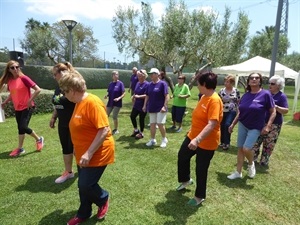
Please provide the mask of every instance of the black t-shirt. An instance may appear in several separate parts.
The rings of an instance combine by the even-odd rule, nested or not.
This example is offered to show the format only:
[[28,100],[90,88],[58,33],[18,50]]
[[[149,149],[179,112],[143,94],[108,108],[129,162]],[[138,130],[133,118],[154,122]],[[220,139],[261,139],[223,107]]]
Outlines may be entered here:
[[54,94],[52,98],[52,103],[53,103],[56,110],[57,110],[57,114],[59,121],[59,126],[63,126],[65,127],[69,126],[69,122],[73,113],[74,107],[75,107],[75,103],[69,101],[62,93],[59,87],[57,87],[54,92]]

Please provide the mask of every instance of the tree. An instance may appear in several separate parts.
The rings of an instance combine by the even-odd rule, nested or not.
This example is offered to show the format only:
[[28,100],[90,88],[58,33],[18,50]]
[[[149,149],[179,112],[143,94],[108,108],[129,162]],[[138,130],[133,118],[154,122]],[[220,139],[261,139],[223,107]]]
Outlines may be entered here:
[[248,33],[249,21],[247,17],[243,12],[239,13],[237,24],[229,23],[230,13],[228,7],[222,23],[216,14],[212,13],[206,13],[200,10],[189,11],[182,0],[178,3],[174,0],[170,0],[166,12],[159,21],[154,19],[150,5],[146,4],[142,4],[142,12],[130,7],[125,8],[119,7],[116,12],[116,16],[112,18],[113,36],[116,41],[119,51],[133,55],[138,54],[142,63],[147,62],[150,58],[154,59],[159,66],[169,66],[173,69],[173,73],[181,73],[184,67],[193,67],[195,71],[203,64],[205,60],[212,60],[215,66],[226,64],[230,62],[236,63],[239,58],[246,52],[245,44]]
[[9,49],[6,47],[2,48],[0,48],[0,62],[8,62],[10,58],[9,55]]
[[[65,26],[62,21],[54,23],[51,27],[48,23],[41,23],[31,18],[26,22],[25,31],[25,38],[21,41],[21,45],[24,50],[28,53],[30,59],[43,60],[50,59],[54,64],[60,61],[69,61],[69,32]],[[91,27],[87,27],[80,23],[78,23],[72,32],[73,38],[72,46],[73,52],[73,59],[74,65],[79,64],[85,60],[95,58],[95,54],[97,51],[97,45],[99,41],[93,37],[93,32]]]
[[[255,35],[250,39],[249,44],[249,51],[248,58],[251,58],[257,56],[257,55],[270,59],[272,58],[272,52],[274,40],[275,31],[275,27],[273,26],[265,26],[265,28],[260,31],[257,31]],[[290,44],[288,39],[285,34],[280,34],[279,37],[278,47],[278,51],[277,55],[279,60],[286,55],[287,50],[290,46]]]
[[279,62],[284,65],[296,71],[300,71],[300,53],[294,52],[292,54],[284,56]]

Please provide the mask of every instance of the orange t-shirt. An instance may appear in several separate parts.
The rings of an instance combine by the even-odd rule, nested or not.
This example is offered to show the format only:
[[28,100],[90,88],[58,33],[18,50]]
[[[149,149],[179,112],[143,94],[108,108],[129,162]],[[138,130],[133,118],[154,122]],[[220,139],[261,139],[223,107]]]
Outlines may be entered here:
[[[97,133],[100,128],[109,127],[109,122],[108,117],[106,112],[106,108],[102,101],[96,96],[92,94],[88,94],[86,98],[80,102],[76,104],[69,125],[72,141],[73,142],[76,161],[78,165],[82,155],[87,151],[94,139]],[[94,154],[91,159],[88,167],[93,167],[104,166],[113,163],[114,161],[115,143],[110,130],[103,143],[99,148]]]
[[218,146],[220,138],[220,124],[222,120],[223,116],[223,105],[222,101],[217,93],[215,93],[211,96],[207,96],[203,95],[196,107],[192,113],[192,117],[191,128],[188,134],[188,136],[191,140],[195,138],[204,128],[208,123],[209,120],[217,120],[217,124],[208,136],[200,142],[198,146],[203,149],[208,150],[216,150]]

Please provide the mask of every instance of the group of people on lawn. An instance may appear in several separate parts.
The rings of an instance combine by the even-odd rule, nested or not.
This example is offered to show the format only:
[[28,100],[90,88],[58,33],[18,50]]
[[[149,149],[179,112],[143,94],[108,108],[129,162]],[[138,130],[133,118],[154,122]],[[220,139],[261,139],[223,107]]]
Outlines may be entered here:
[[[199,206],[206,198],[206,192],[208,169],[215,152],[219,147],[226,151],[230,148],[231,134],[238,123],[237,147],[238,147],[236,171],[229,175],[228,179],[242,178],[242,167],[246,157],[248,165],[248,177],[253,178],[256,174],[255,163],[258,159],[260,145],[264,144],[259,164],[263,166],[267,166],[281,129],[284,114],[288,112],[287,96],[280,90],[284,87],[284,79],[275,75],[269,79],[269,90],[262,89],[263,79],[260,73],[251,73],[247,79],[246,93],[241,97],[238,89],[234,87],[235,77],[230,75],[225,78],[224,87],[217,93],[217,75],[210,71],[196,74],[197,84],[200,95],[199,101],[191,115],[191,126],[179,149],[177,165],[177,171],[179,186],[175,189],[179,192],[195,182],[190,175],[190,160],[196,154],[196,188],[194,196],[188,201],[188,205]],[[58,132],[63,154],[64,168],[63,174],[54,181],[59,184],[75,176],[72,169],[73,155],[75,156],[78,173],[78,182],[80,205],[76,215],[68,221],[69,225],[78,224],[86,220],[91,216],[93,203],[98,206],[97,219],[103,219],[108,211],[109,201],[109,193],[98,184],[106,166],[114,162],[115,143],[113,137],[119,133],[118,115],[122,106],[122,99],[125,95],[125,88],[123,82],[119,80],[118,71],[112,71],[112,82],[108,85],[106,106],[100,98],[92,94],[88,93],[84,78],[69,62],[56,64],[52,69],[53,77],[58,83],[52,99],[54,109],[49,124],[50,128],[54,128],[58,118]],[[185,82],[186,78],[182,73],[178,77],[178,82],[175,86],[168,84],[165,71],[160,71],[156,68],[152,68],[149,72],[133,67],[129,90],[132,102],[132,110],[130,116],[133,127],[132,137],[139,139],[144,138],[145,119],[148,112],[150,123],[150,140],[145,144],[149,147],[156,145],[156,128],[161,132],[161,148],[166,148],[168,142],[165,125],[167,116],[169,99],[173,99],[172,114],[172,131],[177,132],[182,132],[182,121],[185,114],[187,101],[191,94],[188,86]],[[37,151],[41,151],[44,145],[44,138],[38,135],[28,126],[34,107],[33,99],[41,92],[39,86],[27,76],[22,73],[18,62],[11,60],[7,64],[0,80],[0,91],[5,85],[10,93],[0,106],[4,107],[11,100],[14,105],[19,137],[19,146],[11,152],[10,156],[15,157],[25,152],[23,145],[25,134],[32,136],[36,141]],[[110,128],[108,116],[112,113],[114,129]],[[172,95],[168,95],[168,86],[171,87]],[[139,115],[139,129],[136,123]],[[150,73],[150,81],[145,80]]]

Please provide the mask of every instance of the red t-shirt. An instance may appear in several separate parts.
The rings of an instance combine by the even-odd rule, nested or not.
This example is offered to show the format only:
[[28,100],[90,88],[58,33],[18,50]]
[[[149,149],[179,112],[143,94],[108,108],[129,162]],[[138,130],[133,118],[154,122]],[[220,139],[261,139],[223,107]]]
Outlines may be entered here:
[[[25,75],[20,75],[18,78],[9,80],[8,83],[8,88],[14,107],[15,111],[21,111],[28,108],[27,103],[31,96],[31,88],[35,86],[37,84],[30,79],[30,78]],[[34,102],[32,100],[32,106],[34,106]]]

